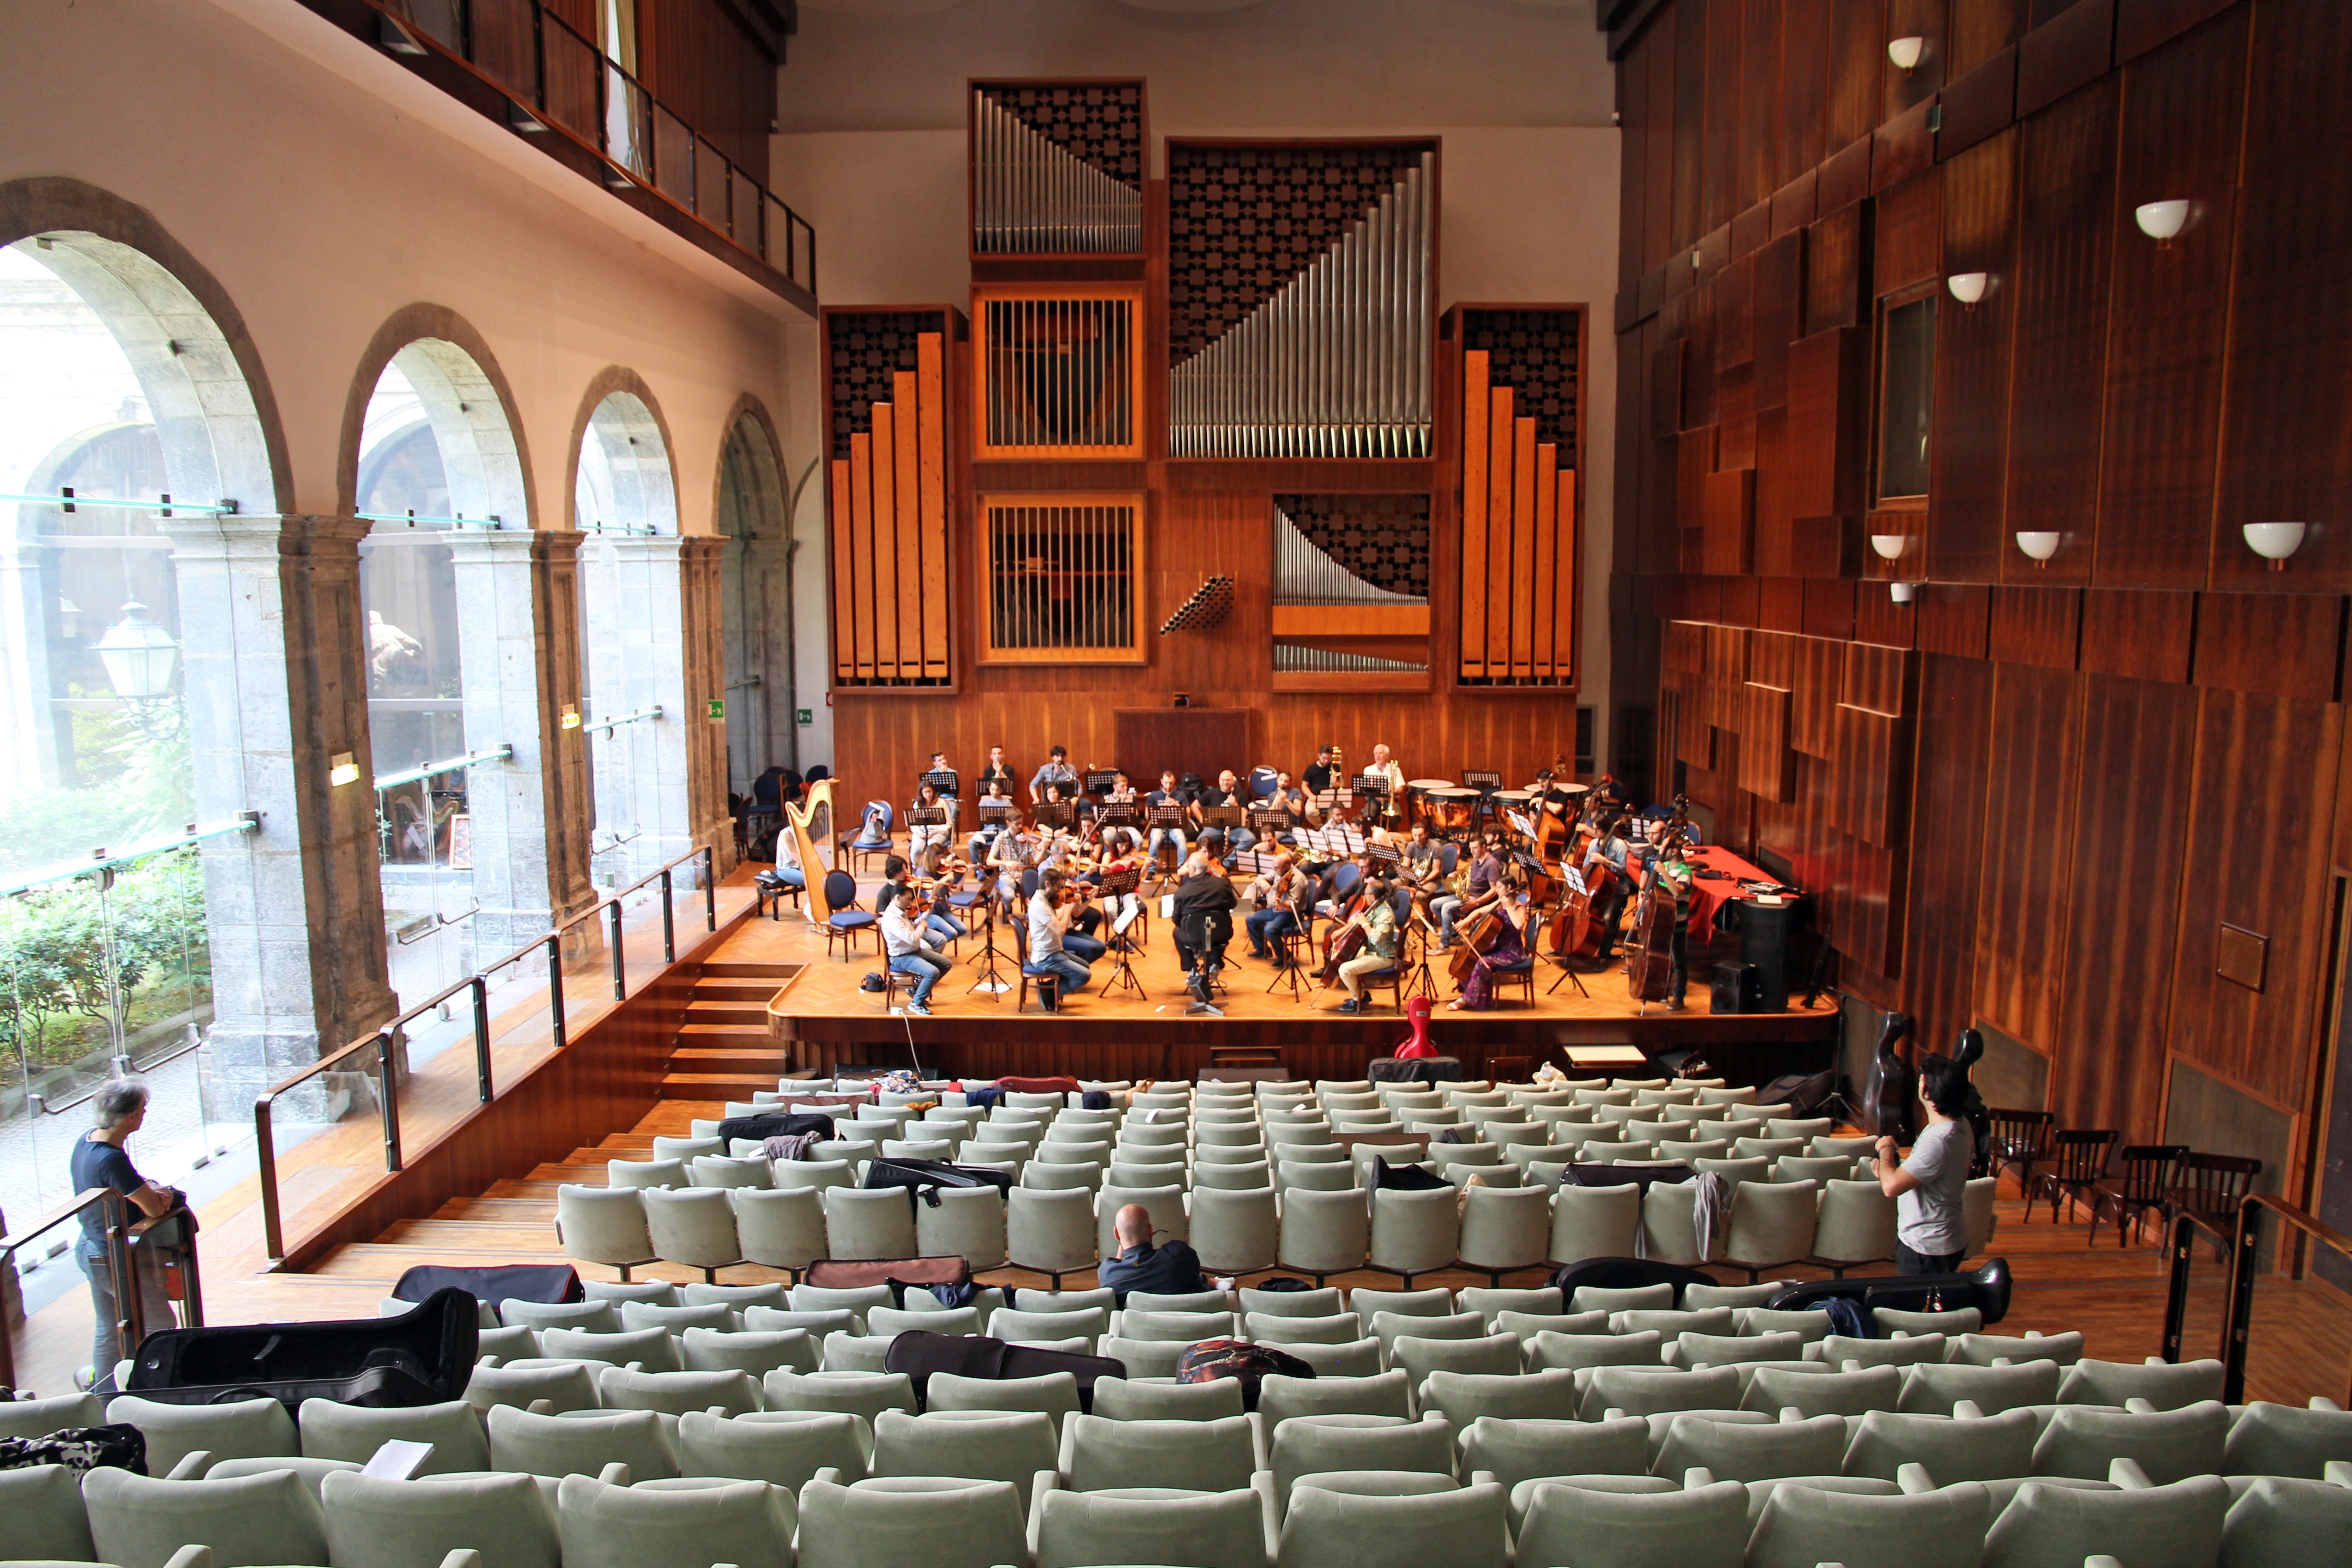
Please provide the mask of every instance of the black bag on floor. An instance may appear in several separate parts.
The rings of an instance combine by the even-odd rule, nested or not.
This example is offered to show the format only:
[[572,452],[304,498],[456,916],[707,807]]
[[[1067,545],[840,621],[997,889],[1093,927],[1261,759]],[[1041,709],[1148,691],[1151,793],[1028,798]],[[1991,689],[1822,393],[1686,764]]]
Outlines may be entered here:
[[1837,1071],[1833,1068],[1811,1075],[1789,1074],[1777,1078],[1759,1090],[1759,1102],[1765,1104],[1783,1103],[1789,1105],[1795,1118],[1810,1118],[1818,1114],[1836,1095]]
[[584,1300],[584,1290],[575,1269],[571,1265],[531,1265],[478,1267],[421,1265],[404,1271],[390,1292],[394,1299],[414,1303],[425,1302],[437,1289],[453,1289],[468,1291],[477,1300],[493,1306],[508,1299],[535,1303],[568,1303]]
[[1241,1383],[1245,1411],[1256,1411],[1261,1383],[1265,1375],[1280,1375],[1311,1379],[1318,1375],[1311,1363],[1268,1346],[1224,1337],[1198,1342],[1185,1352],[1179,1363],[1174,1381],[1181,1385],[1230,1378]]
[[1865,1310],[1879,1308],[1909,1311],[1979,1310],[1987,1327],[2003,1321],[2010,1301],[2012,1280],[2006,1258],[1991,1258],[1978,1270],[1929,1275],[1869,1277],[1803,1282],[1784,1289],[1766,1304],[1772,1310],[1811,1310],[1824,1298],[1841,1297],[1859,1302]]
[[1366,1075],[1369,1081],[1396,1083],[1415,1082],[1428,1084],[1464,1081],[1465,1075],[1461,1061],[1450,1057],[1400,1058],[1391,1057],[1372,1058],[1368,1064]]
[[718,1136],[731,1148],[733,1140],[761,1142],[773,1137],[797,1136],[814,1131],[828,1141],[835,1136],[834,1119],[827,1115],[813,1113],[781,1113],[727,1119],[719,1122]]
[[982,1336],[951,1336],[923,1331],[908,1331],[896,1336],[885,1355],[885,1372],[908,1374],[919,1401],[926,1394],[929,1376],[938,1373],[997,1380],[1035,1377],[1067,1372],[1076,1378],[1081,1410],[1090,1410],[1093,1388],[1097,1378],[1125,1376],[1125,1363],[1114,1358],[1079,1354],[1012,1344],[1003,1340]]
[[975,1188],[992,1185],[1002,1194],[1010,1193],[1012,1179],[1011,1173],[982,1167],[967,1167],[939,1160],[879,1158],[869,1163],[862,1186],[867,1189],[902,1187],[929,1205],[937,1206],[940,1188]]
[[149,1334],[139,1347],[126,1392],[170,1405],[206,1405],[264,1397],[278,1399],[292,1415],[308,1397],[369,1407],[409,1407],[462,1399],[477,1359],[479,1321],[475,1298],[466,1290],[444,1288],[410,1311],[398,1316],[335,1321],[257,1324],[168,1330]]
[[1428,1191],[1448,1188],[1452,1184],[1445,1177],[1414,1164],[1391,1165],[1384,1157],[1375,1156],[1373,1187],[1380,1190]]

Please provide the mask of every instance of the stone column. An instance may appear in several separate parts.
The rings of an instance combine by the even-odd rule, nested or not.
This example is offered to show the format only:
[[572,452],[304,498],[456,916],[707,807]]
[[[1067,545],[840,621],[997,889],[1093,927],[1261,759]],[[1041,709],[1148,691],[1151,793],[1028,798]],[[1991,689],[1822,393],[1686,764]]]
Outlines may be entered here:
[[583,871],[567,850],[564,835],[572,811],[563,791],[562,713],[576,704],[577,662],[557,623],[569,620],[551,593],[554,559],[571,552],[567,536],[520,530],[462,531],[450,536],[461,637],[461,692],[467,748],[470,752],[511,746],[511,757],[468,769],[467,801],[472,818],[475,887],[474,952],[478,966],[537,938],[591,901]]
[[[757,702],[757,690],[727,691],[723,627],[723,580],[726,553],[734,542],[716,535],[697,535],[681,540],[681,624],[683,631],[689,834],[691,843],[714,846],[716,874],[723,879],[735,866],[733,830],[727,808],[729,776],[727,705],[738,700]],[[711,702],[722,702],[719,716],[710,716]]]
[[21,521],[0,536],[0,733],[16,735],[18,742],[0,763],[0,775],[17,797],[58,785],[56,713],[52,710],[47,641],[52,606],[45,588],[43,566],[48,545],[30,531],[27,504],[17,508]]
[[[366,710],[365,638],[360,604],[357,545],[368,524],[339,516],[173,517],[163,522],[173,540],[197,821],[207,826],[257,811],[258,831],[209,841],[201,852],[211,941],[215,1020],[206,1040],[211,1116],[234,1121],[249,1115],[252,1100],[278,1078],[379,1027],[397,1011],[387,976]],[[332,758],[347,752],[355,760],[357,782],[331,785]]]

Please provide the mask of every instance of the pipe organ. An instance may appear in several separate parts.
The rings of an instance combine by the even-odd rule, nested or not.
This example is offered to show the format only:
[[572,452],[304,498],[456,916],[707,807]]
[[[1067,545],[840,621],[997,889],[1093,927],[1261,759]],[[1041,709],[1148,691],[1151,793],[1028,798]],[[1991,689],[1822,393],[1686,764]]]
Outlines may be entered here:
[[1272,500],[1274,584],[1272,620],[1275,690],[1372,689],[1428,689],[1430,501],[1426,495],[1276,494]]
[[948,521],[954,509],[950,390],[954,343],[963,336],[962,317],[950,308],[908,310],[831,310],[824,313],[830,423],[827,498],[835,685],[841,688],[946,687],[952,678],[950,585],[954,569]]
[[1141,81],[1113,82],[979,82],[972,85],[970,108],[971,247],[974,256],[1141,255],[1143,246],[1144,90]]
[[1172,143],[1170,148],[1170,355],[1168,453],[1172,458],[1427,458],[1431,451],[1430,357],[1434,300],[1436,149],[1429,143]]
[[1051,285],[987,284],[975,287],[974,314],[978,326],[975,425],[977,457],[982,459],[1038,458],[1139,458],[1144,455],[1141,425],[1141,289],[1133,285]]
[[1572,688],[1576,685],[1580,572],[1576,388],[1583,311],[1580,307],[1455,307],[1446,332],[1458,345],[1462,392],[1459,681],[1466,686]]

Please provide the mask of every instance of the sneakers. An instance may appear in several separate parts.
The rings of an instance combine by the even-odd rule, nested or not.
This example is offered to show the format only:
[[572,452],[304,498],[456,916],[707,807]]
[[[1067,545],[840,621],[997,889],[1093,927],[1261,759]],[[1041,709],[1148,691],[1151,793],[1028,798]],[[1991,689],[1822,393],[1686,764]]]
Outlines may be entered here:
[[909,1000],[904,1010],[908,1014],[920,1016],[932,1016],[932,1010],[927,1002]]
[[1338,1011],[1344,1014],[1358,1015],[1363,1012],[1363,1005],[1358,999],[1350,998],[1339,1004]]

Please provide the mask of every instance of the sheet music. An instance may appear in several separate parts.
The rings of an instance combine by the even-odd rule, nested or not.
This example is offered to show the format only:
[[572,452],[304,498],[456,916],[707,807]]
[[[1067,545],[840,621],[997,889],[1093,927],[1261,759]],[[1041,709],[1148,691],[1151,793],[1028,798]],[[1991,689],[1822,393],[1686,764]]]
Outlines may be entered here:
[[1589,891],[1588,886],[1580,870],[1572,867],[1563,866],[1562,870],[1563,879],[1572,891],[1580,895],[1587,895]]

